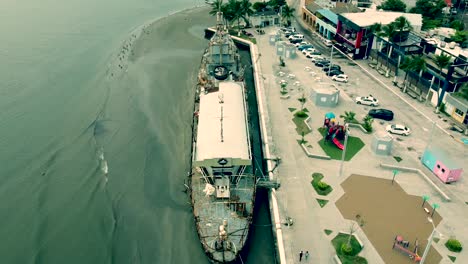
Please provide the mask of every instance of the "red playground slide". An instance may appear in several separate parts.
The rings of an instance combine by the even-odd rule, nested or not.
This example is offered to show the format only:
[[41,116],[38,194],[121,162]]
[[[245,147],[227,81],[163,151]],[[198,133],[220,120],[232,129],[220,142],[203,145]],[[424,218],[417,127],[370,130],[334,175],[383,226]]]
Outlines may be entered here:
[[332,142],[340,149],[342,150],[344,149],[344,145],[343,144],[342,145],[340,141],[335,138],[337,137],[333,138]]

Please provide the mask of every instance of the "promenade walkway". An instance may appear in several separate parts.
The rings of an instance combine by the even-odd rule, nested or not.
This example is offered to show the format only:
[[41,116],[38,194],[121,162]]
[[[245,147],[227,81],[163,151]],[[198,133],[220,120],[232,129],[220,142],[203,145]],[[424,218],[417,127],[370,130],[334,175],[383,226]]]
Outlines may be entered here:
[[[281,224],[282,233],[286,258],[287,263],[299,263],[299,250],[310,251],[309,263],[334,263],[333,258],[335,251],[330,242],[340,231],[348,231],[352,221],[343,218],[335,203],[344,193],[340,184],[351,174],[367,175],[382,178],[391,179],[391,171],[382,169],[380,163],[395,164],[393,157],[376,156],[370,149],[372,135],[366,134],[357,129],[351,129],[352,134],[361,138],[367,145],[349,162],[344,163],[341,176],[339,169],[342,161],[313,159],[308,157],[298,143],[301,138],[295,130],[291,108],[300,108],[301,104],[298,100],[304,91],[307,98],[311,90],[299,88],[305,88],[323,83],[331,83],[327,76],[312,67],[315,75],[305,69],[311,65],[309,61],[299,58],[290,60],[286,59],[286,67],[280,68],[275,46],[269,43],[269,33],[275,32],[277,28],[267,28],[264,35],[256,35],[257,47],[259,53],[255,59],[258,65],[265,94],[267,118],[267,130],[269,131],[268,146],[273,157],[281,157],[281,163],[273,174],[281,181],[281,188],[275,191],[279,209],[281,221],[285,221],[286,217],[293,217],[294,225],[290,227]],[[330,109],[317,107],[308,100],[305,105],[309,111],[311,117],[309,124],[313,131],[305,137],[312,153],[325,154],[317,143],[322,137],[316,129],[322,126],[325,113],[331,110],[338,116],[355,104],[345,93],[341,93],[340,103],[336,108]],[[402,172],[397,181],[404,188],[406,192],[415,195],[429,194],[438,202],[442,202],[433,188],[420,177],[410,172]],[[385,263],[360,228],[355,233],[365,246],[360,255],[368,260],[368,263],[376,264]],[[318,195],[310,184],[313,172],[319,172],[323,174],[326,182],[333,186],[333,192],[325,197]],[[287,80],[290,98],[286,99],[281,98],[280,80]],[[422,112],[430,118],[435,115],[429,107],[418,105]],[[380,81],[392,89],[392,80],[381,76]],[[318,205],[317,198],[329,200],[328,204],[323,208]],[[442,245],[435,245],[442,256],[446,255]],[[358,62],[365,70],[374,71],[365,63]],[[325,228],[334,231],[329,235],[324,233]],[[288,73],[294,73],[294,78],[287,78]],[[279,75],[280,71],[285,73],[284,77]],[[446,263],[446,256],[441,263]],[[299,82],[299,87],[293,84]],[[409,161],[405,165],[412,165]],[[459,230],[468,230],[464,228]]]

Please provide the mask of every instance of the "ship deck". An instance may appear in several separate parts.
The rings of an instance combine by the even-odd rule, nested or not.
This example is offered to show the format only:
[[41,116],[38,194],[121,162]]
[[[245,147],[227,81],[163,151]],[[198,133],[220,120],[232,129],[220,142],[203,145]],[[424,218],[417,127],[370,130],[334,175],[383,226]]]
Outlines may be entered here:
[[[218,199],[213,196],[206,196],[204,192],[206,182],[200,171],[195,168],[192,172],[192,191],[191,193],[193,205],[193,211],[200,239],[204,247],[205,251],[211,255],[213,259],[218,260],[232,261],[237,257],[237,252],[241,250],[247,238],[248,232],[252,218],[254,197],[255,193],[255,178],[252,174],[243,175],[237,184],[230,184],[230,199]],[[228,240],[233,243],[236,252],[226,251],[216,251],[214,248],[214,243],[219,231],[219,226],[223,224],[223,220],[227,220],[228,224],[227,230],[228,234]]]

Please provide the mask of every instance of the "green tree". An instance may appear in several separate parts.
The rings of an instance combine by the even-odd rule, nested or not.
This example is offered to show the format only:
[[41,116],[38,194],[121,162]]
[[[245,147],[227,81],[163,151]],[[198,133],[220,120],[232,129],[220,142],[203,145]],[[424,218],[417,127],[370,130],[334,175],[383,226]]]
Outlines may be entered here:
[[354,121],[355,121],[355,119],[356,113],[351,111],[345,111],[344,115],[340,115],[341,118],[343,118],[345,123],[350,123]]
[[252,8],[252,3],[249,1],[251,0],[241,0],[240,4],[241,14],[241,18],[244,20],[246,27],[250,27],[250,22],[248,18],[254,13],[253,9]]
[[417,0],[415,7],[411,8],[409,13],[417,13],[423,15],[423,28],[425,29],[434,27],[441,24],[443,16],[443,8],[447,6],[444,0]]
[[381,4],[382,5],[377,6],[377,9],[381,9],[387,11],[405,12],[407,7],[406,5],[403,1],[399,0],[386,0],[386,1]]
[[463,98],[467,100],[468,100],[468,83],[464,83],[461,87],[458,92],[455,93],[456,96]]
[[400,69],[404,70],[405,72],[404,80],[403,82],[405,87],[406,87],[406,83],[408,75],[411,70],[413,70],[413,61],[411,57],[405,57],[403,61],[400,65]]
[[410,22],[408,21],[406,17],[402,16],[401,16],[397,18],[396,18],[394,22],[393,22],[395,26],[397,33],[398,36],[399,34],[399,43],[403,42],[402,41],[403,32],[405,31],[409,31],[413,29]]
[[386,59],[386,68],[387,66],[386,76],[390,75],[389,74],[389,60],[391,56],[393,47],[392,47],[391,43],[393,43],[393,40],[398,32],[397,31],[396,24],[393,22],[389,24],[384,26],[383,29],[383,36],[387,37],[388,39],[388,47]]
[[420,56],[415,56],[412,58],[412,62],[413,68],[412,68],[414,71],[419,73],[418,75],[418,79],[415,86],[416,86],[416,88],[419,83],[423,72],[427,69],[426,64],[425,57],[422,55],[418,55]]
[[468,31],[464,30],[465,31],[456,31],[454,35],[450,38],[452,42],[453,41],[457,43],[461,43],[460,44],[468,40]]
[[[447,67],[450,63],[451,57],[443,53],[439,55],[435,55],[434,60],[435,63],[439,71],[438,86],[437,93],[438,97],[437,106],[439,108],[442,101],[441,94],[444,94],[445,93],[444,88],[445,90],[445,85],[442,86],[444,87],[441,87],[441,80],[443,77],[442,72],[443,74],[443,69]],[[440,93],[440,89],[442,88],[442,92],[443,93]]]
[[276,12],[279,12],[281,6],[287,5],[286,0],[270,0],[268,3],[268,5],[272,7]]
[[291,20],[294,16],[295,10],[296,12],[295,8],[292,8],[287,5],[284,5],[282,6],[281,17],[284,25],[285,24],[288,26],[292,25],[291,24]]
[[450,23],[450,28],[457,29],[455,30],[460,31],[464,30],[464,25],[463,21],[459,20],[455,20]]
[[268,5],[267,3],[263,2],[255,2],[252,7],[256,12],[260,12],[264,10]]
[[365,56],[368,56],[369,53],[372,48],[373,43],[375,36],[375,35],[379,35],[382,31],[382,24],[380,23],[374,23],[374,24],[367,28],[366,31],[365,36],[367,40],[366,52]]

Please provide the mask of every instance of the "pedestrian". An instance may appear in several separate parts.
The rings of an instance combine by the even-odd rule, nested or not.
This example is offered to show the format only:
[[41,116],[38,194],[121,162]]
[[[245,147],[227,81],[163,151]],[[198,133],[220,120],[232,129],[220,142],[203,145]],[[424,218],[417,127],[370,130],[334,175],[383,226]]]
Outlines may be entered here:
[[299,254],[299,260],[301,263],[303,255],[303,251],[301,250]]
[[309,256],[309,252],[307,251],[306,250],[305,257],[304,255],[306,262],[308,260]]

